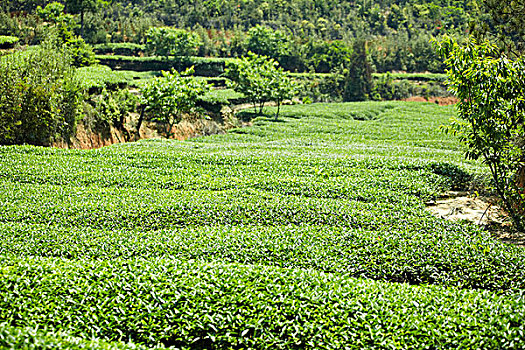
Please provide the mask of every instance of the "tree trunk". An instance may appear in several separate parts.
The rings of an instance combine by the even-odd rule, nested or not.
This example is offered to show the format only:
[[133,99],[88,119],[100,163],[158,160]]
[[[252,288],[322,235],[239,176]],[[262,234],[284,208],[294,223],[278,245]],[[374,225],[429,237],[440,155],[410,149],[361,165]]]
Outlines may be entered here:
[[81,36],[83,39],[84,35],[84,10],[81,10],[80,14],[81,22]]
[[140,129],[143,122],[145,110],[145,106],[141,106],[141,110],[139,118],[137,123],[135,136],[134,139],[136,142],[140,137]]
[[[517,185],[520,190],[521,195],[522,194],[525,194],[525,166],[521,166],[518,170],[517,175]],[[521,214],[525,214],[525,206],[523,207],[521,207],[519,211],[520,213]],[[522,204],[525,204],[525,203],[522,202]]]

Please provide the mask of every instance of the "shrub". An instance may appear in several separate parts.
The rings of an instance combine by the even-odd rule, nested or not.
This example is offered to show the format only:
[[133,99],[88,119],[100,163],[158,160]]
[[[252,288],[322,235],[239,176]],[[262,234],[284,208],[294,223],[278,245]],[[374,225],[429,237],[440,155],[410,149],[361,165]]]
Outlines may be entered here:
[[163,57],[174,56],[191,56],[196,54],[199,45],[201,45],[201,39],[197,34],[181,29],[166,27],[151,27],[146,34],[146,51],[152,55],[165,56]]
[[48,144],[52,139],[60,134],[67,135],[73,130],[80,96],[80,90],[71,67],[71,55],[63,48],[53,46],[50,40],[36,49],[4,56],[0,62],[0,144],[13,144],[28,143],[38,145]]
[[129,92],[129,90],[125,89],[114,91],[109,91],[103,88],[100,95],[94,97],[93,101],[98,121],[104,121],[116,127],[122,127],[129,112],[134,112],[138,103],[138,97]]
[[65,43],[72,57],[72,65],[76,67],[80,67],[89,66],[96,63],[95,55],[93,51],[91,46],[85,42],[83,38],[79,36],[74,36],[69,39]]

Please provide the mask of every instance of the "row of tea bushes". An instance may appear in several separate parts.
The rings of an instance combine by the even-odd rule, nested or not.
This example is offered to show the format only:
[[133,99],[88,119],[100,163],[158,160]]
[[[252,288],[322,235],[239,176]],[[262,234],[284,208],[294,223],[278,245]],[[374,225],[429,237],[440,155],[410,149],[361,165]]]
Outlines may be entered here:
[[294,348],[323,349],[399,348],[408,349],[463,348],[492,349],[496,348],[519,349],[525,346],[523,323],[525,315],[525,302],[522,296],[503,298],[485,292],[461,291],[439,287],[418,287],[354,279],[338,274],[328,274],[311,270],[291,269],[218,263],[206,264],[160,259],[140,260],[74,261],[58,259],[27,258],[18,260],[3,261],[0,270],[0,318],[9,325],[20,328],[34,328],[42,325],[87,339],[93,336],[114,341],[129,341],[151,345],[162,344],[184,349],[290,349]]
[[58,347],[99,347],[169,346],[180,349],[415,348],[523,348],[524,299],[523,248],[505,245],[493,240],[488,232],[471,224],[446,222],[427,213],[423,203],[452,188],[467,188],[476,176],[487,171],[480,163],[462,160],[462,151],[452,136],[441,133],[438,128],[452,115],[452,109],[429,104],[393,103],[358,103],[284,106],[281,119],[274,121],[271,108],[249,128],[236,129],[231,133],[181,142],[157,140],[118,145],[90,151],[41,148],[26,146],[0,147],[0,339],[15,344],[28,333],[28,343],[55,342]]
[[72,336],[65,332],[49,332],[41,327],[26,327],[20,328],[9,326],[5,323],[0,323],[0,348],[5,349],[42,350],[55,350],[59,349],[78,350],[135,350],[158,349],[166,349],[161,345],[150,347],[134,343],[114,342],[104,341],[96,338],[86,339],[80,337]]
[[393,228],[386,225],[377,229],[358,229],[340,226],[313,226],[307,225],[263,226],[246,225],[230,226],[204,226],[166,229],[158,231],[146,231],[139,229],[95,229],[87,227],[66,228],[39,224],[0,224],[0,254],[16,257],[31,256],[97,260],[130,259],[134,257],[151,258],[174,258],[184,261],[196,260],[206,262],[218,261],[292,268],[312,269],[371,279],[414,284],[436,284],[460,288],[485,289],[504,294],[508,294],[525,289],[525,273],[522,267],[525,262],[522,249],[496,242],[488,235],[469,227],[465,228],[460,225],[422,219],[404,228]]
[[227,58],[199,57],[144,57],[122,56],[115,55],[111,56],[103,55],[96,55],[96,59],[102,64],[117,70],[146,71],[155,71],[176,69],[178,71],[184,71],[185,69],[193,66],[195,70],[195,75],[209,77],[217,77],[224,72],[226,62],[235,59]]

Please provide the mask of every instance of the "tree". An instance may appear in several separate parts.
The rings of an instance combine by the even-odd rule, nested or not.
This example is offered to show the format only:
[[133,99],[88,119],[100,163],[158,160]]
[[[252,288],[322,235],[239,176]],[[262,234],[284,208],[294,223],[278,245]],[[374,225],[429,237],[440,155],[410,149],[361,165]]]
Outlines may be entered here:
[[511,60],[493,44],[486,43],[478,44],[473,40],[462,46],[448,37],[444,37],[442,41],[436,43],[438,50],[445,59],[447,69],[449,89],[460,99],[457,105],[459,119],[454,119],[446,130],[458,136],[468,149],[465,154],[468,159],[481,159],[489,167],[495,189],[505,208],[520,231],[524,228],[525,209],[525,185],[522,178],[525,171],[525,62],[523,58]]
[[306,53],[308,63],[314,66],[316,72],[321,73],[327,73],[336,69],[342,66],[348,66],[352,55],[352,49],[343,42],[341,41],[334,41],[330,42],[319,40],[309,40],[304,46]]
[[282,68],[273,65],[273,66],[268,73],[269,80],[268,87],[270,91],[270,99],[276,103],[277,107],[275,116],[275,120],[277,120],[279,116],[280,112],[280,108],[284,100],[291,100],[295,95],[297,91],[297,84],[290,78],[285,73]]
[[261,113],[265,102],[268,101],[269,95],[266,82],[261,74],[264,65],[269,63],[266,57],[257,55],[251,52],[249,52],[247,56],[243,57],[235,62],[227,62],[226,65],[225,75],[230,81],[229,86],[246,97],[253,105],[254,110],[259,113]]
[[36,12],[39,18],[43,20],[45,24],[49,25],[57,29],[60,37],[65,41],[74,35],[72,33],[76,25],[74,18],[72,15],[64,13],[64,5],[58,2],[51,2],[44,7],[38,6]]
[[82,38],[84,35],[84,16],[86,12],[93,12],[97,11],[100,6],[106,3],[105,1],[101,0],[65,0],[66,5],[66,9],[69,13],[76,14],[80,14],[80,22],[81,30],[80,34]]
[[164,124],[164,132],[167,138],[173,135],[171,131],[174,125],[182,120],[184,113],[189,114],[197,112],[197,100],[212,87],[204,81],[195,79],[192,75],[194,72],[193,66],[181,73],[174,70],[170,72],[162,72],[162,77],[158,77],[151,80],[142,91],[142,102],[145,112],[149,115],[151,120],[160,122]]
[[266,56],[274,59],[278,59],[286,54],[287,50],[288,40],[285,34],[280,31],[276,31],[264,26],[258,25],[250,29],[246,41],[246,47],[247,51],[260,55]]
[[236,91],[241,93],[249,99],[253,105],[254,109],[257,113],[262,114],[265,102],[274,101],[277,105],[277,111],[275,117],[277,120],[280,110],[280,106],[285,99],[290,99],[294,96],[296,88],[295,84],[285,73],[275,60],[249,52],[247,56],[234,63],[228,63],[225,74],[231,81],[230,85]]
[[82,37],[74,35],[73,31],[76,25],[75,25],[73,16],[64,13],[64,5],[57,2],[48,3],[44,9],[38,6],[37,11],[38,16],[50,26],[52,32],[54,30],[58,33],[56,38],[59,42],[56,45],[65,45],[72,57],[72,64],[76,67],[88,66],[95,63],[95,55],[90,45],[87,44]]
[[151,27],[146,34],[147,41],[146,44],[146,49],[150,54],[162,56],[166,57],[170,56],[190,56],[196,54],[199,46],[203,43],[200,38],[196,33],[189,32],[183,29],[179,29],[167,27]]
[[354,43],[352,57],[351,55],[349,66],[344,75],[344,84],[343,101],[363,101],[369,99],[374,88],[374,84],[372,74],[372,68],[368,56],[365,41],[359,40]]

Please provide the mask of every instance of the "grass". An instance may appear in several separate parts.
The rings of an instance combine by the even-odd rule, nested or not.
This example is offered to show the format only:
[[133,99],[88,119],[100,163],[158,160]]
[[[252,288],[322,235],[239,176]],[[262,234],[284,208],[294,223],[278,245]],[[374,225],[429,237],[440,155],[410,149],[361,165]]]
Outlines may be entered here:
[[183,348],[309,349],[378,348],[523,348],[525,257],[523,248],[502,244],[475,225],[438,220],[425,210],[424,202],[448,190],[465,186],[473,177],[486,175],[486,169],[478,163],[464,160],[459,143],[437,129],[453,115],[453,109],[432,104],[392,102],[284,106],[280,120],[273,121],[273,110],[253,121],[253,127],[234,129],[230,133],[185,141],[150,140],[87,151],[16,146],[0,148],[0,325],[0,347],[15,347],[23,342],[56,348],[131,348],[136,345]]

